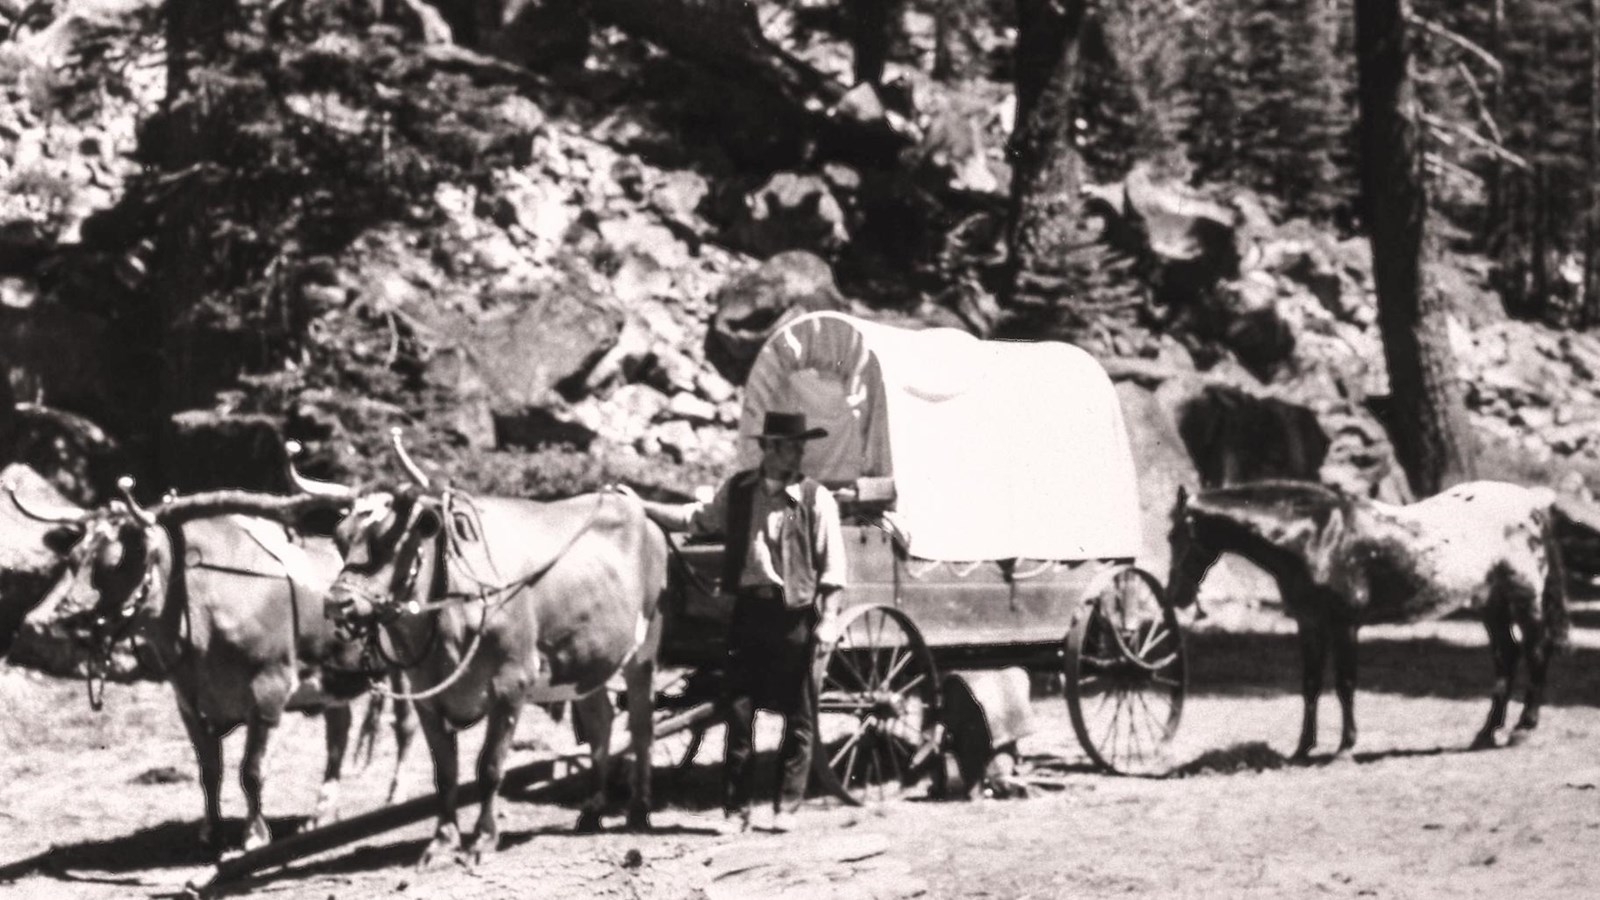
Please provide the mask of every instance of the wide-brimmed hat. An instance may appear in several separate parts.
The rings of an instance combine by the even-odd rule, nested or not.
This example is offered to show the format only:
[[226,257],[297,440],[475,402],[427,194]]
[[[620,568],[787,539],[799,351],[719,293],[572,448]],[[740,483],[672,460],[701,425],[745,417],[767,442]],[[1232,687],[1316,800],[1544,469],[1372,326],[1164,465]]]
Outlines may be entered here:
[[760,440],[789,441],[805,441],[825,437],[828,433],[824,428],[807,428],[807,419],[804,413],[774,412],[768,411],[765,415],[761,432],[745,435]]

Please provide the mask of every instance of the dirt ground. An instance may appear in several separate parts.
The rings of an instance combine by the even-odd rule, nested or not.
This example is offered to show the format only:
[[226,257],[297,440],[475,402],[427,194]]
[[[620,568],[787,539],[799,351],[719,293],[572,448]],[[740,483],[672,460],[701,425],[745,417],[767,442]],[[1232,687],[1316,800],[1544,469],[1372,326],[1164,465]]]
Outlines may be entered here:
[[[1490,665],[1481,627],[1467,620],[1368,630],[1362,635],[1359,751],[1350,759],[1286,765],[1299,720],[1297,649],[1288,623],[1269,613],[1233,619],[1228,630],[1198,629],[1190,638],[1191,689],[1174,758],[1189,777],[1123,779],[1091,772],[1074,745],[1064,701],[1056,695],[1034,698],[1035,731],[1020,747],[1042,786],[1028,799],[938,803],[916,795],[862,810],[814,800],[790,834],[718,834],[716,747],[687,776],[658,788],[654,834],[625,834],[617,817],[597,836],[572,836],[578,791],[521,792],[503,802],[503,851],[472,870],[454,865],[423,874],[411,869],[432,827],[412,824],[226,887],[222,893],[327,898],[426,897],[852,898],[1245,897],[1566,897],[1595,895],[1600,812],[1600,607],[1579,609],[1574,650],[1554,665],[1551,703],[1537,738],[1524,746],[1473,753],[1464,750],[1486,710]],[[0,666],[0,896],[114,898],[170,895],[211,870],[194,846],[201,804],[191,757],[167,689],[160,685],[111,686],[103,714],[89,711],[80,686]],[[268,765],[267,810],[279,835],[290,833],[314,804],[323,751],[320,720],[294,717],[281,729]],[[343,800],[347,816],[379,806],[394,748],[387,737],[373,766],[348,777]],[[430,772],[421,741],[406,770],[408,796],[426,792]],[[223,807],[236,838],[244,804],[230,770]],[[1336,741],[1338,717],[1331,694],[1324,700],[1321,735],[1324,754]],[[543,734],[560,728],[531,715],[522,729]],[[241,735],[228,741],[229,764],[240,756]],[[1230,771],[1239,759],[1259,766]]]

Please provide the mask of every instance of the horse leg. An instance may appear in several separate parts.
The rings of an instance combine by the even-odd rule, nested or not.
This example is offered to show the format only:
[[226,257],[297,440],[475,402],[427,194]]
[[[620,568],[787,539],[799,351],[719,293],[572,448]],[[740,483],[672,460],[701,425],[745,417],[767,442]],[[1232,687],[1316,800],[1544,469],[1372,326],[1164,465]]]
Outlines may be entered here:
[[508,697],[497,695],[492,699],[484,741],[480,752],[477,773],[482,796],[477,823],[464,848],[464,861],[474,866],[486,855],[495,853],[498,849],[498,823],[496,817],[496,800],[504,780],[504,763],[514,735],[522,704],[522,695]]
[[[399,794],[403,766],[413,743],[418,723],[415,707],[411,701],[395,699],[392,705],[392,724],[396,745],[396,759],[387,794],[387,803],[394,803]],[[394,686],[396,690],[403,690],[404,685],[396,674]]]
[[593,774],[593,795],[583,804],[575,830],[583,834],[600,831],[602,813],[606,804],[609,761],[609,738],[614,710],[609,693],[602,688],[573,702],[574,715],[580,720],[582,730],[590,736],[591,763]]
[[652,763],[651,752],[654,707],[653,684],[654,663],[650,660],[632,662],[625,673],[628,705],[628,725],[633,758],[630,783],[630,798],[627,820],[628,830],[645,831],[650,829]]
[[1509,612],[1503,603],[1491,603],[1485,613],[1485,626],[1488,632],[1495,671],[1489,716],[1469,747],[1474,750],[1488,749],[1496,746],[1496,733],[1504,727],[1511,683],[1515,675],[1519,650],[1512,632]]
[[427,869],[456,852],[461,845],[456,811],[458,772],[458,749],[456,733],[448,728],[441,715],[429,706],[421,703],[415,710],[432,758],[438,813],[434,837],[418,862],[418,869]]
[[223,761],[222,740],[198,714],[180,700],[180,715],[195,752],[204,800],[204,816],[199,833],[199,842],[210,851],[221,850],[221,822],[220,801]]
[[1301,621],[1298,627],[1301,646],[1303,667],[1302,680],[1303,713],[1301,734],[1292,758],[1299,760],[1306,759],[1315,745],[1317,732],[1317,708],[1320,696],[1328,643],[1329,629],[1324,623]]
[[247,802],[247,815],[243,847],[245,851],[254,850],[271,842],[271,832],[262,812],[262,793],[264,785],[263,768],[270,738],[276,724],[258,711],[253,711],[248,719],[245,745],[239,773],[240,783]]
[[1341,738],[1337,753],[1342,755],[1354,747],[1357,740],[1357,728],[1354,715],[1354,699],[1357,677],[1357,638],[1358,626],[1353,623],[1338,623],[1332,629],[1336,693],[1341,707],[1342,721]]
[[323,780],[310,826],[314,828],[335,820],[337,816],[343,766],[347,751],[349,735],[353,719],[353,712],[347,704],[327,707],[323,713],[325,729],[326,760]]
[[1547,625],[1535,616],[1525,613],[1521,618],[1521,628],[1523,652],[1527,659],[1529,682],[1524,697],[1522,710],[1517,723],[1510,736],[1509,741],[1513,746],[1525,742],[1539,723],[1541,707],[1544,699],[1546,678],[1550,655],[1550,644]]

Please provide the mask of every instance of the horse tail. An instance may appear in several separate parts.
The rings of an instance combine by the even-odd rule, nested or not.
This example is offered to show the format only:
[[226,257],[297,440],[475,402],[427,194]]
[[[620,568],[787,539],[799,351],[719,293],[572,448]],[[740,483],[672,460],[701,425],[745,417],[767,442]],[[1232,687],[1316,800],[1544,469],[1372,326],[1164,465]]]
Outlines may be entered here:
[[1546,639],[1551,649],[1558,651],[1565,649],[1569,645],[1571,624],[1568,606],[1567,587],[1567,573],[1558,526],[1559,506],[1553,505],[1546,509],[1541,517],[1541,529],[1547,557],[1546,573],[1542,596],[1543,613],[1546,625]]

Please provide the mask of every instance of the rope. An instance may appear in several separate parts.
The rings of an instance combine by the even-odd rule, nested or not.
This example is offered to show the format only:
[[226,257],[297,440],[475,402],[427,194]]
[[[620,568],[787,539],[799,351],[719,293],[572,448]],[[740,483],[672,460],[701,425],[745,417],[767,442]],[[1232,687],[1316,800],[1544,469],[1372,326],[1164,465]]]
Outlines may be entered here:
[[[483,604],[483,611],[472,641],[454,671],[442,681],[424,690],[416,692],[395,691],[377,683],[372,686],[374,692],[395,700],[415,701],[430,699],[448,689],[463,677],[481,646],[491,610],[490,596],[510,592],[509,596],[496,606],[503,606],[522,589],[538,582],[587,533],[599,516],[604,504],[605,493],[597,493],[595,507],[586,521],[552,556],[532,572],[513,581],[492,586],[474,574],[450,527],[450,518],[455,502],[453,493],[447,491],[441,498],[441,535],[439,539],[439,562],[446,567],[447,575],[452,562],[459,564],[458,572],[479,586],[478,598]],[[471,514],[487,559],[497,578],[501,577],[482,526],[477,508],[468,498],[464,504]],[[445,592],[436,600],[423,604],[416,613],[431,609],[437,616],[447,601],[473,596],[462,592]],[[434,636],[438,635],[438,623],[435,617]]]

